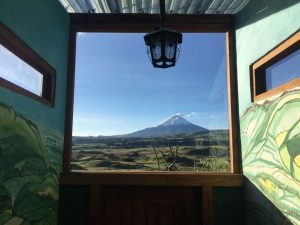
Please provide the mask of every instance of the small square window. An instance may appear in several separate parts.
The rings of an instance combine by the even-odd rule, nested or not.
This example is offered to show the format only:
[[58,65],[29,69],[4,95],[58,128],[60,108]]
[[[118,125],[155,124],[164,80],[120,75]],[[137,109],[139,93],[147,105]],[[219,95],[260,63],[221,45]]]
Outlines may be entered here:
[[2,45],[0,45],[0,77],[38,96],[42,96],[43,75],[21,59],[14,54]]
[[296,87],[300,85],[300,68],[299,64],[300,60],[300,30],[298,32],[279,45],[257,61],[251,66],[252,78],[252,96],[254,101],[258,101],[274,95],[278,94]]
[[50,106],[53,106],[54,100],[55,70],[23,42],[12,32],[0,22],[0,85],[13,91],[39,101]]
[[268,91],[272,89],[280,86],[290,81],[295,79],[300,76],[300,68],[299,64],[300,60],[300,49],[285,57],[278,62],[274,64],[266,69],[266,90]]

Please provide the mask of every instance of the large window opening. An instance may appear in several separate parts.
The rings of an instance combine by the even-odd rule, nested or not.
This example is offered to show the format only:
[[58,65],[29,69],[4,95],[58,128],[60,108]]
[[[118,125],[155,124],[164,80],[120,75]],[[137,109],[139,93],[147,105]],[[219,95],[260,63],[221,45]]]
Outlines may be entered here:
[[143,40],[144,33],[77,33],[76,48],[73,130],[71,160],[71,169],[83,171],[186,171],[197,172],[201,171],[222,172],[230,172],[230,138],[228,100],[226,37],[226,33],[183,33],[183,42],[179,59],[175,67],[167,69],[161,69],[153,68],[148,58]]

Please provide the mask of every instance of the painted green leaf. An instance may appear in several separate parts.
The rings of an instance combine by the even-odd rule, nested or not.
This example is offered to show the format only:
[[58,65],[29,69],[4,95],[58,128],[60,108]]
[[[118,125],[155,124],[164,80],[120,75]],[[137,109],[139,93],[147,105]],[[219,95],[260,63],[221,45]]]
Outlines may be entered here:
[[[243,171],[250,181],[254,183],[271,202],[294,224],[300,223],[300,154],[300,90],[294,90],[286,93],[274,100],[252,105],[241,119],[241,137],[243,164]],[[260,208],[265,206],[258,206]]]

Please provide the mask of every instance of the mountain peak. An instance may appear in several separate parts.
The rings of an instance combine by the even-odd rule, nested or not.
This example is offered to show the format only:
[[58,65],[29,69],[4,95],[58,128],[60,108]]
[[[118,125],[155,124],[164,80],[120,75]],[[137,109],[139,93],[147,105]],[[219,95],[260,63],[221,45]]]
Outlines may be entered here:
[[182,117],[180,113],[178,113],[174,115],[166,119],[165,119],[159,123],[156,127],[162,126],[166,126],[183,125],[188,125],[193,124],[183,118]]
[[208,131],[207,129],[194,124],[188,121],[181,116],[181,114],[177,113],[177,114],[170,117],[164,120],[154,127],[144,128],[146,129],[140,130],[123,136],[130,137],[140,137],[144,138],[147,137],[156,137],[171,136],[179,134],[189,134],[197,132]]

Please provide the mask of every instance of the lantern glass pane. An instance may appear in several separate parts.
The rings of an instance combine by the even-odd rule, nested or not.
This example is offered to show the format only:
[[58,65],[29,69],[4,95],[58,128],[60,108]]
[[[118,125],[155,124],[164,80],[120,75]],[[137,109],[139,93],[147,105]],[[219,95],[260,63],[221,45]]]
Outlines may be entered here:
[[161,57],[161,44],[160,42],[156,42],[153,46],[152,48],[153,54],[154,59],[157,60]]
[[165,55],[167,59],[172,60],[170,59],[176,60],[172,58],[176,57],[175,56],[174,52],[175,54],[176,45],[174,43],[170,42],[165,42]]

